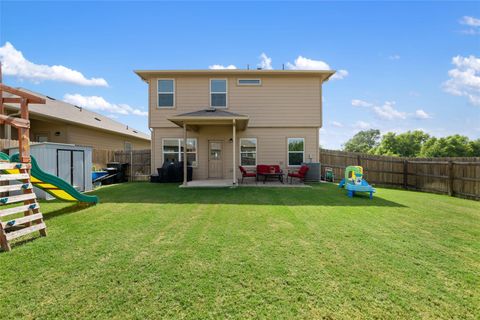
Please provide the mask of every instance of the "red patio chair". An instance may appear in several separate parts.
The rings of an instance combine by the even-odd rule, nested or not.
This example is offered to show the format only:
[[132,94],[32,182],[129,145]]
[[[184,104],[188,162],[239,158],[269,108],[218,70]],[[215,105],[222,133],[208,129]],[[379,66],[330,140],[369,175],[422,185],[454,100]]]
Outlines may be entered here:
[[302,165],[297,172],[292,172],[288,173],[288,175],[287,180],[289,176],[291,185],[293,182],[293,178],[297,178],[304,182],[305,180],[306,173],[308,172],[309,168],[308,166],[304,165]]
[[256,178],[256,173],[254,172],[248,172],[243,166],[239,166],[240,172],[241,170],[242,178],[241,182],[243,185],[243,181],[245,177],[252,177]]

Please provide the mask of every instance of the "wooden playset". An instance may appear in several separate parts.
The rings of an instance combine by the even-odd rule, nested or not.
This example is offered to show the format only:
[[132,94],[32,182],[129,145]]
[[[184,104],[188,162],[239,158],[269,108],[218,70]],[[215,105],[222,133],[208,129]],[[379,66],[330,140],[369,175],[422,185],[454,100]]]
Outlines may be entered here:
[[[42,104],[46,103],[45,99],[23,92],[11,87],[2,84],[1,65],[0,63],[0,125],[4,126],[8,125],[18,130],[19,150],[19,162],[12,162],[0,161],[0,206],[7,206],[9,207],[0,211],[0,242],[1,248],[5,251],[11,251],[10,241],[19,237],[35,232],[39,232],[41,236],[47,236],[46,226],[30,180],[31,159],[30,158],[30,129],[29,112],[28,107],[29,103]],[[20,104],[20,111],[15,114],[11,114],[7,115],[3,103]],[[23,217],[12,218],[13,215],[18,216],[19,213],[23,213]],[[10,192],[16,192],[20,194],[9,196]],[[18,181],[18,184],[9,184],[14,181]],[[4,92],[8,93],[8,96],[4,97]]]

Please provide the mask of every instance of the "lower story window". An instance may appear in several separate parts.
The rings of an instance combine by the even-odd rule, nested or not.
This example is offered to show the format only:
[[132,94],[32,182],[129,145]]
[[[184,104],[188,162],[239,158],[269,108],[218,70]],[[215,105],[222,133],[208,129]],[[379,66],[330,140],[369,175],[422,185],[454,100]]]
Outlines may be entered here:
[[288,138],[288,166],[300,166],[304,161],[304,155],[305,149],[304,138]]
[[257,146],[257,139],[255,138],[241,138],[240,141],[240,165],[243,166],[255,166],[256,164]]
[[[170,138],[166,139],[163,139],[163,162],[174,163],[181,161],[183,161],[183,139],[177,138]],[[197,138],[191,138],[187,140],[186,148],[187,146],[187,164],[196,168],[197,164]]]

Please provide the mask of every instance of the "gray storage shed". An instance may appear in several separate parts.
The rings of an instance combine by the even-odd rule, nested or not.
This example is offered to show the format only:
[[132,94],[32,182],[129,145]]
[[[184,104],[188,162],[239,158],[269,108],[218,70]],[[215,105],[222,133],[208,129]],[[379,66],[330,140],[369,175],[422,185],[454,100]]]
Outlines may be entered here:
[[[73,185],[75,189],[82,192],[92,190],[92,147],[79,146],[71,144],[63,144],[46,142],[44,143],[32,144],[30,147],[31,151],[31,155],[35,158],[40,168],[45,172],[49,173],[58,177]],[[38,198],[45,199],[53,199],[53,197],[39,189],[35,188],[35,192]],[[18,148],[10,148],[9,153],[11,155],[18,152]]]

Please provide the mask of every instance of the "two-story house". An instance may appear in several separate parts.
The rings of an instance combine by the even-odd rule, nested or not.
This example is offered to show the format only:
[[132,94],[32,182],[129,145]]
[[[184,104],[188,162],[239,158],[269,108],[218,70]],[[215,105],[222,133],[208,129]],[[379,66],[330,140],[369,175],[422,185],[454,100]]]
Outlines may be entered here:
[[[286,169],[298,167],[303,162],[317,162],[319,157],[319,130],[322,125],[322,85],[335,71],[279,70],[235,70],[149,70],[135,71],[149,86],[149,126],[152,131],[152,173],[166,161],[176,162],[186,158],[189,166],[193,166],[193,180],[214,179],[230,179],[234,185],[239,174],[237,166],[252,167],[258,164],[277,164]],[[185,136],[187,141],[185,149],[183,143]]]

